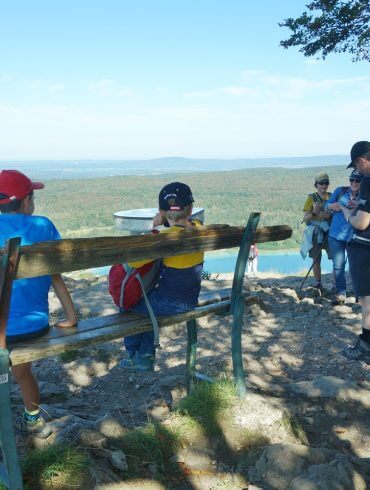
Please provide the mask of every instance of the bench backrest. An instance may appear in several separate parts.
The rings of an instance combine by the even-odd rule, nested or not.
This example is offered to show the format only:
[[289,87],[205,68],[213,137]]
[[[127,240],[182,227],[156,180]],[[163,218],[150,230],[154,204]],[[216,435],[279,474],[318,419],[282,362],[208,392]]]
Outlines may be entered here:
[[[153,259],[199,251],[207,251],[240,247],[239,254],[234,275],[233,292],[234,297],[241,292],[246,263],[251,243],[258,243],[281,240],[291,237],[292,229],[286,225],[270,226],[257,229],[260,213],[251,213],[246,227],[222,225],[214,225],[191,229],[184,229],[181,233],[115,237],[104,237],[81,239],[66,239],[57,241],[36,243],[32,245],[21,246],[18,238],[9,240],[7,247],[2,250],[0,270],[0,340],[4,338],[12,283],[13,279],[29,278],[44,275],[61,273],[145,259]],[[232,297],[231,308],[234,302]]]
[[[199,251],[208,251],[240,247],[245,227],[241,227],[222,225],[204,226],[200,229],[185,229],[180,233],[117,237],[105,237],[81,239],[67,239],[51,242],[42,242],[28,246],[20,246],[19,251],[19,261],[16,278],[26,278],[49,274],[54,274],[145,259],[153,259]],[[258,229],[252,239],[257,243],[287,239],[291,235],[291,228],[286,225],[265,227]]]

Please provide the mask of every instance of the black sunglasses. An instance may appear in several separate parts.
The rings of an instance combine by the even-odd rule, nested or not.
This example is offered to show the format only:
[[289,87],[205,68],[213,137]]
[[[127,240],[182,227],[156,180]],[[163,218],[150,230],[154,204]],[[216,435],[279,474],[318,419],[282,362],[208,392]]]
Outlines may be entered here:
[[320,185],[329,185],[329,181],[325,180],[326,181],[321,181],[317,183]]
[[360,183],[362,181],[357,179],[351,178],[349,180],[351,183],[354,182]]

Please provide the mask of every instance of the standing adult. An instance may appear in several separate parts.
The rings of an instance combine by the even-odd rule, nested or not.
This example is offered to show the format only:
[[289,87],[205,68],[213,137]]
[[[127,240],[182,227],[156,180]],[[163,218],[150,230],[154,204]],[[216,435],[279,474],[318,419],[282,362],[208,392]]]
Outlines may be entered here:
[[349,346],[343,350],[343,355],[349,359],[354,360],[362,360],[370,364],[370,254],[370,141],[359,141],[352,146],[351,153],[351,162],[347,168],[353,167],[365,176],[361,183],[357,209],[352,211],[342,205],[342,211],[348,223],[351,224],[354,230],[353,235],[348,247],[349,268],[356,297],[360,298],[362,309],[362,332],[353,346]]
[[253,278],[257,277],[257,273],[258,259],[259,251],[256,244],[254,243],[253,243],[250,248],[248,259],[247,268],[247,273],[249,277]]
[[327,173],[321,172],[315,176],[314,184],[316,192],[309,194],[303,207],[304,215],[303,219],[307,225],[304,235],[303,242],[301,248],[301,254],[304,259],[309,252],[309,257],[313,259],[313,272],[315,280],[315,287],[322,290],[321,275],[321,267],[322,249],[325,249],[329,259],[331,255],[328,241],[329,223],[332,214],[325,208],[325,204],[332,194],[328,192],[329,181],[329,177]]
[[347,242],[351,239],[352,233],[352,227],[346,220],[341,208],[343,206],[352,210],[357,209],[360,186],[363,176],[359,171],[353,170],[349,178],[349,186],[342,186],[335,189],[332,195],[327,202],[326,206],[332,213],[332,218],[329,231],[329,245],[333,261],[333,269],[335,281],[335,294],[333,298],[333,304],[344,304],[346,297],[346,278],[345,274],[346,252]]

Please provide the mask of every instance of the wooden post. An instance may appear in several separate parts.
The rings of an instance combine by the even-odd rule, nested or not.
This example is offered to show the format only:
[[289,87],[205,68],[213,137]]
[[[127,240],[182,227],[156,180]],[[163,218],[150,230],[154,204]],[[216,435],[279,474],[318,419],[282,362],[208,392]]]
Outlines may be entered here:
[[10,304],[13,280],[16,276],[19,260],[19,251],[21,240],[21,238],[17,237],[9,240],[6,245],[1,259],[0,272],[0,348],[6,348],[6,327],[8,319]]
[[254,240],[254,235],[257,228],[260,217],[260,213],[251,213],[241,241],[239,252],[235,268],[231,298],[230,310],[233,316],[232,329],[232,355],[234,379],[239,396],[243,399],[246,395],[246,391],[242,356],[241,339],[241,333],[243,322],[243,316],[245,303],[242,293],[245,271],[249,254],[250,247]]
[[0,348],[0,443],[3,455],[6,471],[3,471],[3,476],[5,473],[4,483],[12,490],[23,490],[22,476],[17,453],[17,449],[14,434],[10,398],[9,375],[9,354],[7,349]]
[[13,428],[10,398],[9,375],[9,353],[6,347],[6,327],[8,318],[10,303],[13,280],[16,274],[19,258],[20,238],[14,238],[9,240],[4,250],[1,262],[0,271],[0,442],[5,464],[5,471],[2,471],[4,483],[12,490],[23,490],[22,476],[18,458],[16,445]]
[[187,346],[186,369],[186,384],[187,392],[189,395],[194,378],[196,360],[197,340],[197,331],[196,320],[194,319],[186,322],[187,328]]

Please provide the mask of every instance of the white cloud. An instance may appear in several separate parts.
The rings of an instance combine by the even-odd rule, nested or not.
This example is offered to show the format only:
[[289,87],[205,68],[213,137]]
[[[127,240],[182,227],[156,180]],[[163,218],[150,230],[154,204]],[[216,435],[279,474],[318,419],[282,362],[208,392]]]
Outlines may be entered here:
[[234,97],[250,97],[252,98],[257,96],[266,97],[304,98],[313,94],[317,98],[322,94],[327,96],[327,92],[337,89],[345,90],[355,87],[368,93],[370,88],[370,76],[364,76],[330,79],[312,79],[300,77],[285,77],[264,71],[260,70],[250,70],[242,72],[243,78],[247,73],[246,84],[235,86],[218,87],[213,89],[186,92],[185,96],[203,98],[217,97],[221,95],[228,95]]
[[343,153],[347,151],[353,140],[366,139],[364,133],[365,110],[363,119],[351,109],[353,102],[345,101],[341,102],[329,100],[321,107],[277,97],[260,101],[240,98],[237,105],[214,104],[210,105],[201,104],[138,106],[127,112],[120,107],[84,107],[76,105],[30,105],[26,106],[0,105],[0,149],[1,159],[18,159],[133,158],[151,158],[160,156],[179,155],[190,157],[261,157]]
[[308,65],[322,65],[324,62],[324,60],[319,58],[305,58],[303,62]]
[[58,82],[52,82],[48,80],[44,79],[34,79],[24,81],[23,84],[28,91],[55,94],[63,92],[65,89],[64,83]]
[[58,83],[60,84],[56,84],[50,85],[48,87],[48,91],[52,94],[54,94],[62,92],[66,89],[65,88],[64,84]]
[[266,72],[265,70],[249,69],[251,70],[243,70],[242,73],[242,78],[246,80],[255,79],[253,78],[259,77],[267,73]]
[[91,94],[105,97],[109,96],[128,97],[133,95],[133,91],[127,87],[121,86],[114,80],[110,79],[102,79],[91,83],[88,88]]
[[9,83],[11,82],[13,78],[11,74],[9,73],[0,73],[0,83]]
[[[103,97],[116,96],[115,104],[87,104],[81,99],[78,104],[50,104],[43,98],[43,104],[0,103],[0,159],[15,159],[136,158],[151,158],[160,156],[177,155],[192,157],[258,157],[345,153],[354,141],[366,138],[366,117],[370,105],[369,90],[370,77],[325,78],[283,77],[267,72],[249,70],[248,81],[188,93],[186,98],[179,97],[169,104],[167,93],[147,104],[142,100],[130,99],[129,111],[126,102],[131,91],[112,79],[102,79],[90,84],[90,93]],[[63,84],[44,84],[44,80],[33,80],[34,90],[54,87],[55,93],[63,89]],[[353,107],[361,105],[362,111],[353,111]]]
[[249,87],[243,86],[229,86],[225,87],[221,87],[213,90],[197,91],[193,91],[185,93],[185,97],[200,97],[198,98],[206,97],[210,97],[224,95],[229,95],[235,97],[248,96],[252,96],[257,95],[258,91]]

